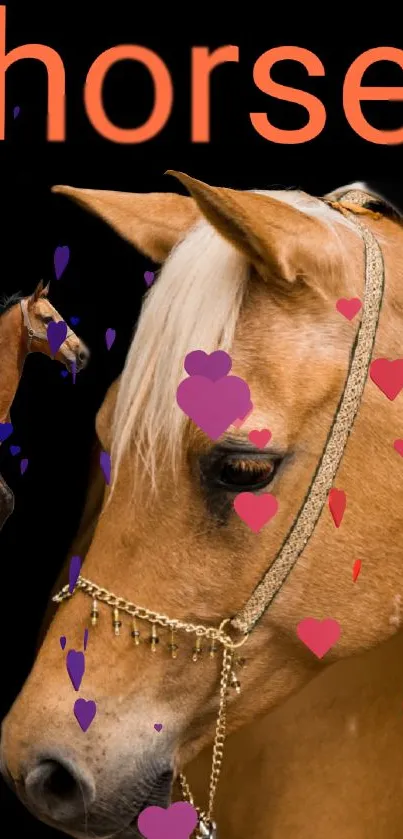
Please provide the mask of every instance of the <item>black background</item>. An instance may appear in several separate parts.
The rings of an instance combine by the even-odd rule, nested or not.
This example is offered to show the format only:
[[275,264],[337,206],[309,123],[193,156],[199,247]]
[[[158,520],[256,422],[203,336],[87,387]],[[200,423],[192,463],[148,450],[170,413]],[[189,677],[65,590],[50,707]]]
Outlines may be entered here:
[[[41,277],[51,281],[50,300],[67,320],[73,315],[81,317],[76,330],[93,352],[89,368],[75,381],[61,377],[61,366],[40,355],[29,356],[12,411],[14,434],[9,443],[19,444],[30,465],[21,477],[18,457],[10,457],[8,442],[1,447],[1,472],[14,491],[17,507],[0,535],[2,672],[0,719],[6,713],[29,672],[35,648],[35,640],[50,591],[77,527],[84,499],[95,415],[108,386],[121,371],[145,289],[143,272],[154,267],[104,225],[62,197],[50,195],[50,185],[61,183],[85,187],[138,192],[182,191],[176,182],[162,174],[169,168],[181,170],[210,183],[238,188],[300,187],[316,195],[353,181],[364,180],[402,207],[403,203],[403,147],[374,145],[360,139],[348,125],[342,107],[342,84],[349,65],[364,50],[378,46],[403,47],[392,37],[374,37],[366,42],[332,46],[325,35],[320,42],[291,35],[288,25],[265,27],[253,22],[242,36],[201,19],[192,32],[185,20],[163,19],[156,7],[148,22],[142,10],[124,11],[117,5],[86,4],[88,19],[72,5],[12,2],[7,4],[7,50],[33,41],[49,45],[60,53],[66,69],[67,107],[67,141],[59,144],[45,141],[46,71],[35,61],[22,61],[8,69],[6,88],[6,140],[0,144],[0,164],[3,211],[1,246],[0,291],[31,293]],[[91,126],[84,111],[83,87],[89,67],[101,51],[122,43],[142,44],[158,53],[170,70],[175,90],[174,108],[168,124],[154,140],[138,145],[120,145],[102,139]],[[290,44],[312,50],[325,63],[326,77],[309,79],[304,68],[288,61],[276,66],[272,76],[279,82],[307,90],[325,102],[327,124],[319,138],[299,146],[268,143],[255,132],[248,117],[249,111],[267,111],[272,122],[282,128],[302,128],[308,118],[303,108],[269,98],[255,88],[251,71],[258,56],[272,47]],[[211,143],[190,143],[190,55],[192,45],[213,48],[232,43],[240,46],[240,63],[223,66],[213,73]],[[147,71],[135,62],[121,62],[109,72],[104,90],[106,111],[113,122],[122,127],[135,127],[147,119],[152,103],[152,86]],[[32,818],[0,781],[0,827],[46,838],[59,835]],[[363,103],[364,114],[375,127],[390,129],[403,125],[403,103]],[[403,85],[403,74],[398,66],[383,62],[367,71],[364,84]],[[68,244],[71,260],[60,281],[54,281],[53,256],[55,246]],[[117,340],[108,353],[103,336],[108,327],[116,328]],[[20,106],[20,115],[13,119],[13,107]]]

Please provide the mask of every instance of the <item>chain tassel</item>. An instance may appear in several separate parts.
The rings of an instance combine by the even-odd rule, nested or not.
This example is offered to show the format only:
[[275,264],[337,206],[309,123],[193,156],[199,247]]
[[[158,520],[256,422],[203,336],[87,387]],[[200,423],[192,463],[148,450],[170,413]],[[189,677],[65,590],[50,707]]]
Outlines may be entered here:
[[95,597],[93,598],[92,609],[90,614],[91,622],[92,626],[96,626],[98,622],[99,615],[97,599]]
[[140,643],[140,633],[137,626],[136,618],[132,618],[132,627],[131,636],[134,640],[135,647],[136,645],[137,647]]

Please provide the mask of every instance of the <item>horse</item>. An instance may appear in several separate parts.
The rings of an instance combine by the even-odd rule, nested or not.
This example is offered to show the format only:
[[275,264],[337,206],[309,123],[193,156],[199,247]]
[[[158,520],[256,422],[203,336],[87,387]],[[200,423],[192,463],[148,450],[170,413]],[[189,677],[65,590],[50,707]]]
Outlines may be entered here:
[[[77,373],[84,368],[89,358],[89,350],[69,327],[66,337],[54,357],[47,338],[47,326],[52,322],[59,322],[63,318],[48,301],[49,283],[45,288],[41,280],[32,295],[24,297],[16,293],[5,300],[0,307],[0,355],[2,366],[0,396],[0,423],[10,423],[10,411],[21,378],[26,357],[29,353],[40,352],[61,362],[70,370],[75,369]],[[14,510],[14,495],[4,480],[0,475],[0,530]]]
[[[43,642],[31,674],[2,727],[2,769],[25,805],[42,820],[72,835],[138,837],[138,812],[151,805],[168,806],[176,779],[185,800],[194,801],[182,769],[214,742],[208,804],[199,810],[198,836],[214,836],[213,805],[222,762],[225,735],[234,737],[301,690],[326,667],[374,647],[391,637],[390,602],[399,590],[402,512],[398,503],[403,477],[393,444],[402,421],[401,400],[387,397],[367,375],[372,358],[398,359],[403,302],[400,282],[402,223],[397,213],[357,187],[346,188],[319,199],[297,191],[241,191],[208,185],[180,173],[175,174],[191,195],[159,194],[135,195],[61,187],[56,188],[100,216],[163,269],[147,297],[118,388],[112,428],[108,424],[113,470],[112,486],[98,495],[83,538],[88,548],[73,595],[66,585],[54,599],[60,606]],[[214,443],[181,413],[175,399],[187,353],[202,348],[207,353],[220,349],[231,353],[232,372],[249,383],[254,411]],[[254,788],[262,789],[271,753],[256,738],[250,746],[260,751],[259,782],[249,773],[219,806],[225,817],[226,839],[266,838],[270,821],[264,799],[256,800]],[[81,698],[96,700],[96,715],[84,736],[72,714],[73,698],[58,640],[64,634],[71,649],[80,647],[91,614],[91,626]],[[233,500],[242,490],[257,495],[269,489],[278,501],[278,513],[260,533],[251,533],[234,511]],[[306,617],[337,619],[342,635],[324,658],[316,658],[299,639],[295,628]],[[348,500],[342,526],[336,529],[325,503],[336,477]],[[360,326],[342,317],[335,303],[352,297],[363,299]],[[263,451],[250,444],[248,433],[259,428],[271,429],[271,442]],[[351,566],[359,555],[366,557],[361,585],[352,585]],[[380,559],[388,545],[388,574]],[[153,730],[156,721],[163,723],[163,738]]]

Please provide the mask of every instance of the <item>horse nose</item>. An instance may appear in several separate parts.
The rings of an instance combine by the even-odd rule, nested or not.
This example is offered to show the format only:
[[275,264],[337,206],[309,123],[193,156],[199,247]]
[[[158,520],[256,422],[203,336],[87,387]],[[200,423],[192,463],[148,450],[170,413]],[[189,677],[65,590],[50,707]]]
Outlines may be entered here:
[[84,367],[87,363],[89,359],[90,355],[89,351],[86,347],[81,347],[78,353],[78,359],[82,367]]
[[95,785],[91,777],[76,764],[69,760],[56,755],[39,759],[37,763],[29,769],[24,779],[25,793],[30,804],[33,809],[55,821],[61,823],[74,821],[82,818],[88,811],[89,807],[95,799]]

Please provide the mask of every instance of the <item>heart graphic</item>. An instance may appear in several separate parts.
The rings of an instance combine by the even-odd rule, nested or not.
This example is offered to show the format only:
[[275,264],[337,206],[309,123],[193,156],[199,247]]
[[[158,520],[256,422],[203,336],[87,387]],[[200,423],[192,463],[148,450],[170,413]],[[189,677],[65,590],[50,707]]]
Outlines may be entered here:
[[55,249],[54,256],[54,261],[55,275],[57,280],[59,280],[68,264],[70,256],[70,250],[68,246],[59,246]]
[[103,451],[100,455],[100,465],[103,472],[106,484],[109,485],[111,477],[111,459],[109,453]]
[[358,298],[353,298],[349,299],[345,298],[340,298],[336,304],[336,309],[347,319],[351,321],[362,307],[362,301]]
[[69,650],[66,659],[66,664],[67,670],[74,688],[77,692],[79,690],[85,670],[85,656],[81,651]]
[[107,349],[110,350],[115,340],[116,336],[116,331],[112,328],[108,328],[105,333],[105,340]]
[[1,423],[0,421],[0,443],[4,442],[9,437],[10,437],[13,432],[13,426],[11,423],[5,422],[7,423]]
[[60,374],[63,378],[66,378],[68,375],[68,370],[62,370]]
[[78,325],[79,321],[80,323],[80,318],[76,316],[72,316],[70,319],[70,323],[74,326]]
[[84,632],[84,640],[83,644],[84,646],[84,652],[87,648],[89,634],[89,631],[87,627]]
[[[394,442],[394,448],[403,458],[403,439],[396,439]],[[12,446],[11,448],[10,446],[10,452],[11,450]]]
[[308,648],[312,652],[320,659],[336,644],[340,637],[341,633],[341,628],[338,622],[331,618],[320,620],[313,618],[306,618],[297,625],[297,636]]
[[231,369],[232,365],[231,357],[225,351],[216,351],[208,354],[201,350],[197,350],[188,354],[185,359],[184,365],[185,369],[190,376],[195,375],[203,376],[213,382],[227,375]]
[[69,568],[69,592],[72,593],[76,584],[80,572],[82,561],[80,556],[73,556],[70,561]]
[[276,514],[279,506],[276,498],[271,493],[264,493],[260,495],[255,495],[249,492],[244,492],[237,495],[233,503],[234,508],[239,517],[246,523],[253,532],[258,533]]
[[15,119],[19,116],[20,110],[20,106],[16,105],[13,109],[13,118]]
[[162,729],[163,725],[159,723],[155,724],[154,723],[154,727],[157,732],[160,732]]
[[344,491],[335,489],[333,489],[329,492],[328,501],[329,509],[331,513],[335,526],[339,528],[343,518],[346,507],[346,495]]
[[155,275],[154,272],[148,271],[147,270],[144,274],[144,279],[148,287],[153,283]]
[[17,445],[10,445],[10,452],[12,456],[14,456],[18,455],[21,451],[21,447]]
[[91,724],[96,714],[97,709],[95,701],[89,700],[87,701],[81,698],[75,701],[74,708],[74,714],[82,730],[86,732]]
[[272,436],[271,430],[266,429],[260,430],[252,430],[248,435],[248,439],[259,448],[264,448],[270,440]]
[[27,458],[23,458],[20,462],[20,471],[21,475],[23,475],[28,467],[29,462]]
[[240,428],[246,421],[248,417],[252,414],[254,407],[252,402],[250,402],[249,410],[247,412],[242,418],[237,418],[237,419],[233,421],[232,425],[236,428]]
[[139,815],[137,822],[138,829],[146,839],[188,839],[194,830],[198,822],[198,815],[196,810],[189,802],[176,802],[166,809],[161,808],[157,806],[151,806],[144,809]]
[[47,338],[51,351],[52,355],[55,356],[67,337],[67,333],[68,329],[67,325],[64,321],[54,322],[53,321],[47,325]]
[[392,361],[385,358],[379,358],[372,362],[370,369],[370,377],[377,387],[386,395],[389,400],[393,401],[399,394],[403,387],[403,359],[399,359]]
[[65,636],[60,636],[60,640],[59,638],[61,649],[64,650],[66,645],[66,640],[67,640]]
[[354,562],[352,576],[354,582],[356,581],[360,572],[362,563],[361,560],[357,560]]
[[204,377],[196,375],[183,380],[178,387],[176,396],[178,405],[195,424],[213,440],[217,440],[239,416],[245,413],[250,403],[250,392],[247,383],[243,380],[234,376],[226,376],[214,382]]

